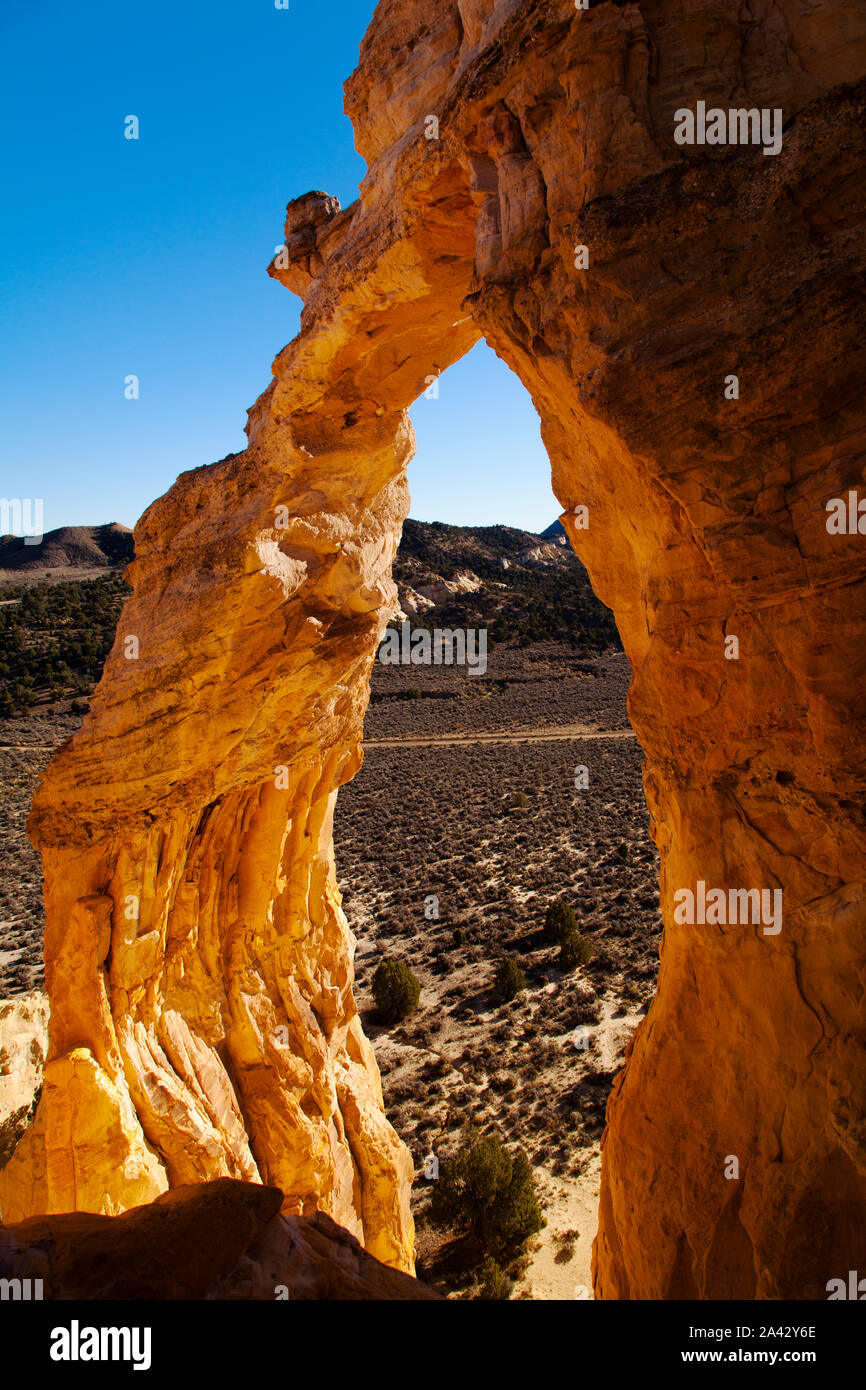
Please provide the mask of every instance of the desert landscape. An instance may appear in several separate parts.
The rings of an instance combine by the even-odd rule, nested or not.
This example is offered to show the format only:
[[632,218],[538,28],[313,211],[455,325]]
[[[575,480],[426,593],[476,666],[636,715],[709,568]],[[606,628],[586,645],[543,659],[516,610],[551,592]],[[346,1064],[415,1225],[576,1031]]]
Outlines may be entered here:
[[[658,864],[641,787],[641,756],[627,718],[628,662],[616,647],[597,650],[606,619],[573,552],[561,544],[561,527],[550,538],[411,523],[397,560],[401,622],[424,589],[423,616],[430,626],[485,621],[514,635],[492,645],[485,674],[471,674],[467,666],[374,666],[364,739],[364,766],[339,795],[333,835],[343,906],[355,940],[356,999],[382,1075],[386,1114],[414,1157],[417,1276],[445,1295],[464,1297],[478,1293],[478,1268],[466,1267],[454,1236],[431,1227],[425,1161],[431,1153],[446,1163],[467,1121],[530,1155],[546,1225],[510,1263],[513,1298],[591,1297],[590,1253],[596,1225],[601,1133],[612,1078],[654,991],[659,939]],[[43,915],[39,858],[24,830],[34,786],[54,750],[80,725],[78,674],[72,671],[67,693],[38,687],[29,715],[0,722],[3,897],[0,901],[0,1008],[15,1001],[23,1037],[41,1004]],[[397,1026],[381,1025],[369,985],[376,966],[385,957],[405,960],[422,983],[419,1008]],[[562,602],[580,604],[589,620],[585,646],[580,623],[568,642],[538,639],[525,595],[553,579]],[[543,925],[549,903],[568,901],[593,952],[588,965],[564,971]],[[526,974],[526,988],[511,1002],[498,1000],[493,978],[496,961],[516,957]],[[14,1114],[0,1112],[4,1162],[33,1112],[17,1103]],[[40,1070],[29,1065],[16,1101],[38,1092]],[[509,553],[509,568],[489,588],[475,570],[496,574]],[[30,586],[49,582],[37,563],[28,569]],[[46,1040],[41,1013],[31,1030],[37,1042]],[[456,574],[477,587],[454,594]],[[83,586],[83,607],[99,594]]]
[[[778,0],[737,8],[718,0],[382,0],[347,50],[340,14],[297,7],[214,15],[206,37],[238,85],[230,107],[187,26],[189,114],[220,96],[221,133],[187,159],[180,108],[124,115],[94,61],[95,115],[52,170],[38,101],[21,124],[34,219],[11,224],[15,343],[9,449],[20,495],[32,468],[49,496],[1,498],[0,577],[0,771],[4,837],[0,937],[0,1279],[45,1279],[50,1298],[393,1299],[423,1303],[591,1301],[599,1327],[618,1305],[716,1305],[817,1304],[866,1298],[866,1049],[864,1045],[866,480],[866,15],[846,0]],[[55,172],[69,216],[67,274],[52,278],[66,327],[57,336],[32,250],[56,211]],[[177,92],[162,43],[127,43],[145,91]],[[93,29],[65,28],[54,75],[65,80]],[[79,523],[86,500],[91,524],[60,525],[28,547],[24,516]],[[719,1326],[750,1357],[750,1333],[730,1313]],[[412,473],[423,419],[434,466]],[[525,482],[533,469],[551,486],[537,511]],[[43,386],[46,341],[67,366]]]
[[[519,1285],[536,1297],[573,1297],[577,1285],[590,1289],[589,1260],[596,1216],[599,1146],[609,1088],[631,1033],[647,1009],[656,980],[660,928],[657,855],[649,837],[640,777],[641,756],[626,719],[627,662],[621,652],[587,663],[552,643],[493,654],[487,678],[376,670],[366,728],[364,768],[340,794],[334,830],[344,908],[357,941],[357,995],[382,1073],[386,1110],[422,1175],[413,1189],[420,1277],[436,1277],[442,1242],[425,1224],[424,1157],[449,1155],[465,1118],[529,1152],[545,1197],[548,1225]],[[395,1030],[377,1029],[368,981],[385,953],[407,960],[423,984],[418,1012]],[[559,897],[571,903],[594,954],[589,965],[567,973],[557,969],[555,946],[544,935],[545,908]],[[502,955],[515,955],[526,973],[527,989],[511,1002],[499,1003],[492,985],[494,963]],[[563,1245],[575,1258],[553,1263],[542,1253],[570,1231],[581,1236]],[[413,730],[413,711],[425,704],[425,684],[433,694],[450,687],[450,699],[433,699]],[[393,698],[399,679],[422,690],[422,699]],[[589,769],[589,788],[575,791],[575,768]],[[424,917],[432,895],[439,917]]]

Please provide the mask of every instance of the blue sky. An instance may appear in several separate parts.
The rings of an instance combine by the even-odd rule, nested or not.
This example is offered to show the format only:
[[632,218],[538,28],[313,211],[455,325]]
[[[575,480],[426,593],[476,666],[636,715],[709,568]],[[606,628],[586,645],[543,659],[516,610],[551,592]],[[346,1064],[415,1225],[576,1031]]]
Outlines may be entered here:
[[[364,170],[342,109],[342,82],[354,68],[373,0],[290,0],[289,11],[276,10],[271,0],[125,5],[93,0],[74,6],[3,0],[0,22],[3,211],[0,215],[0,419],[0,496],[45,498],[45,528],[117,520],[130,525],[179,473],[244,447],[245,410],[269,383],[271,359],[297,332],[301,302],[264,273],[281,233],[286,201],[316,187],[351,203]],[[413,517],[464,524],[504,523],[542,530],[558,513],[534,409],[522,386],[483,344],[441,378],[439,400],[419,399],[412,411],[419,451],[410,468]],[[133,113],[140,119],[140,140],[123,138],[124,118]],[[124,380],[130,373],[140,377],[140,399],[124,399]]]

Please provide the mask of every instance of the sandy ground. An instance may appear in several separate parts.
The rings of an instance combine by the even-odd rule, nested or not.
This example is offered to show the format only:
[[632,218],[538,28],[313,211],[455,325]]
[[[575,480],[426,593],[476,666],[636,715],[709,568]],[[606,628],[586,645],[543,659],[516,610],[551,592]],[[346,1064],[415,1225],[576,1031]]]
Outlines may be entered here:
[[589,1300],[593,1298],[591,1271],[592,1244],[597,1230],[599,1185],[601,1162],[600,1153],[594,1153],[584,1176],[574,1180],[556,1179],[541,1168],[536,1168],[536,1180],[544,1204],[547,1227],[531,1245],[531,1261],[525,1273],[517,1282],[512,1296],[540,1300]]
[[[541,1300],[591,1300],[593,1296],[591,1270],[592,1245],[597,1231],[601,1151],[595,1147],[585,1172],[575,1179],[557,1178],[540,1165],[535,1168],[537,1184],[544,1203],[547,1226],[531,1244],[531,1262],[515,1286],[513,1296]],[[633,1011],[624,1017],[614,1017],[614,1004],[607,999],[598,1025],[585,1031],[594,1041],[600,1068],[618,1070],[628,1042],[643,1016]]]

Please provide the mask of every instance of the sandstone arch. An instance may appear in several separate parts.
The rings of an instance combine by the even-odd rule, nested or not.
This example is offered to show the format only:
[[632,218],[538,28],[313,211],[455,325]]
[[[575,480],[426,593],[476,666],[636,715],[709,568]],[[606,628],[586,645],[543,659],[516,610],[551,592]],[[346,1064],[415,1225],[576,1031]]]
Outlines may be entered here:
[[[609,1106],[595,1279],[600,1297],[823,1297],[826,1281],[862,1261],[866,1203],[863,903],[864,539],[827,535],[825,501],[863,483],[863,177],[866,18],[841,4],[756,0],[742,17],[720,2],[554,3],[382,0],[345,93],[368,169],[359,201],[343,212],[322,193],[289,204],[285,262],[270,272],[306,298],[301,334],[274,361],[274,381],[250,412],[248,450],[182,476],[138,523],[131,597],[89,717],[45,775],[28,826],[44,857],[52,1050],[37,1118],[0,1179],[3,1219],[62,1209],[120,1210],[176,1184],[227,1174],[281,1186],[291,1212],[323,1207],[388,1264],[411,1268],[410,1160],[383,1116],[377,1072],[351,1000],[351,947],[336,892],[329,826],[337,787],[356,771],[370,663],[394,592],[388,573],[408,501],[409,402],[483,333],[533,394],[564,514],[588,504],[592,524],[572,536],[601,597],[613,607],[633,669],[630,715],[646,756],[645,785],[661,856],[665,936],[658,993]],[[784,109],[786,136],[778,158],[752,148],[696,150],[673,144],[673,110],[699,101]],[[784,889],[784,930],[677,926],[673,890],[696,883]],[[739,374],[740,400],[723,398],[725,373]],[[740,661],[724,660],[724,635],[739,636]],[[574,245],[589,247],[589,269],[574,268]],[[723,1177],[729,1154],[741,1161],[738,1181]],[[123,655],[128,634],[139,637],[138,660]]]

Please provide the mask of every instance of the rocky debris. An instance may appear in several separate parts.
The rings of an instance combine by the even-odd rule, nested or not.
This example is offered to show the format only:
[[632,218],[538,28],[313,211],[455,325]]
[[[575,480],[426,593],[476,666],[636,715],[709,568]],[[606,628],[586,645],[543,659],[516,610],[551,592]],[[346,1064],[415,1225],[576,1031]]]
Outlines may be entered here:
[[437,606],[431,598],[422,595],[410,586],[398,586],[399,601],[393,615],[394,619],[400,621],[428,613]]
[[440,579],[434,583],[420,586],[417,591],[422,597],[428,600],[434,605],[444,604],[456,596],[476,592],[482,587],[482,581],[475,575],[471,573],[458,574],[451,580]]
[[561,551],[558,543],[550,543],[544,545],[534,546],[520,553],[519,558],[520,563],[526,565],[543,565],[554,563],[560,559]]

